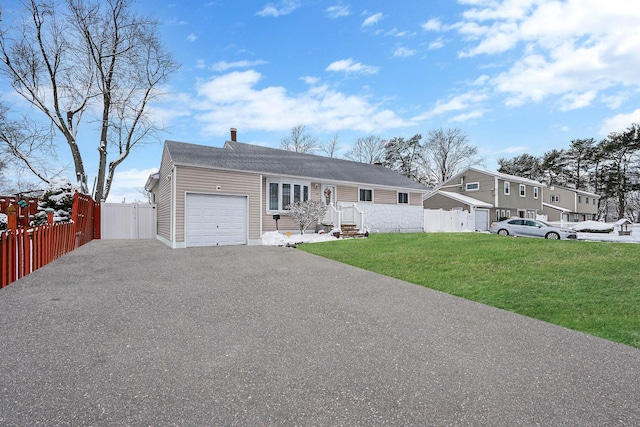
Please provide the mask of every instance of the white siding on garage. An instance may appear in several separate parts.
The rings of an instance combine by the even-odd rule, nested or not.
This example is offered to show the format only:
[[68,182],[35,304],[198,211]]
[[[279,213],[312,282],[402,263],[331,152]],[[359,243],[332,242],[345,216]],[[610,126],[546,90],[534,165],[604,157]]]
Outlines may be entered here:
[[185,225],[186,247],[201,246],[238,245],[247,243],[247,229],[248,225],[247,214],[247,197],[239,196],[208,194],[186,193],[186,216]]

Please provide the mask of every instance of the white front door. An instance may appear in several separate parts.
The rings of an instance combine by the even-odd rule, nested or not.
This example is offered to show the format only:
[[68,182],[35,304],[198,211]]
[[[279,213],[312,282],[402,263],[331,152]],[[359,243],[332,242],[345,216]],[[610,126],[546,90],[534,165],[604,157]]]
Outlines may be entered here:
[[332,202],[335,207],[336,205],[336,187],[331,185],[323,185],[322,188],[322,200],[326,203],[324,204],[328,205]]
[[186,195],[185,212],[185,242],[187,247],[202,246],[237,245],[247,243],[247,197],[241,196],[234,196],[190,193]]

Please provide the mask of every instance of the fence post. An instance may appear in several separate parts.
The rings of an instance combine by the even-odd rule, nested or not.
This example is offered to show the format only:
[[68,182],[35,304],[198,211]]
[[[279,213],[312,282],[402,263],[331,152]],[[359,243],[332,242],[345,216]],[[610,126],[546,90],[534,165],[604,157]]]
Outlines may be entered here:
[[7,227],[9,231],[15,232],[17,228],[17,214],[15,206],[12,204],[10,204],[7,209]]

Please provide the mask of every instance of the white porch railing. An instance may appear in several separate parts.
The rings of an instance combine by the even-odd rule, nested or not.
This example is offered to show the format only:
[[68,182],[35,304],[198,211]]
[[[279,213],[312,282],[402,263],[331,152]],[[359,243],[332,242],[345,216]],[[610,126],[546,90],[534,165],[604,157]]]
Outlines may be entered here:
[[340,228],[342,223],[342,212],[335,207],[333,203],[329,203],[327,211],[322,221],[323,224],[329,225],[333,225],[334,228]]
[[364,225],[364,213],[359,209],[355,203],[350,204],[346,204],[340,205],[340,209],[342,213],[342,222],[346,224],[355,224],[359,230],[362,230]]

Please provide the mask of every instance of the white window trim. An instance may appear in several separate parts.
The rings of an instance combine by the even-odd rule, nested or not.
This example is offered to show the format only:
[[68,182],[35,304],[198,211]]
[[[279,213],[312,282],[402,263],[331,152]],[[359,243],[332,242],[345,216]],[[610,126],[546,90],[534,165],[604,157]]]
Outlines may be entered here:
[[[311,199],[311,183],[308,181],[293,180],[284,178],[268,178],[266,186],[266,211],[268,214],[277,213],[287,214],[290,210],[285,209],[283,205],[283,194],[282,190],[283,184],[291,184],[291,203],[293,203],[294,193],[294,185],[301,185],[301,200],[304,200],[304,186],[308,188],[307,194],[309,199]],[[270,184],[278,184],[278,209],[274,210],[270,208]]]
[[[361,203],[373,203],[374,201],[374,190],[373,188],[365,187],[358,187],[358,202]],[[360,200],[360,194],[361,190],[367,190],[371,191],[371,201],[366,201]]]
[[526,197],[526,185],[524,184],[519,184],[519,196],[522,197]]
[[[480,183],[478,182],[470,182],[465,184],[465,190],[468,191],[479,191],[480,189]],[[469,186],[476,186],[476,188],[469,188]]]
[[510,195],[510,182],[508,181],[504,181],[503,185],[503,189],[504,195]]
[[[397,194],[396,200],[398,205],[410,205],[410,193],[408,192],[398,191]],[[399,195],[401,194],[406,194],[407,196],[407,202],[405,203],[400,203],[399,200]]]
[[534,187],[533,190],[534,199],[538,199],[539,197],[539,187]]

